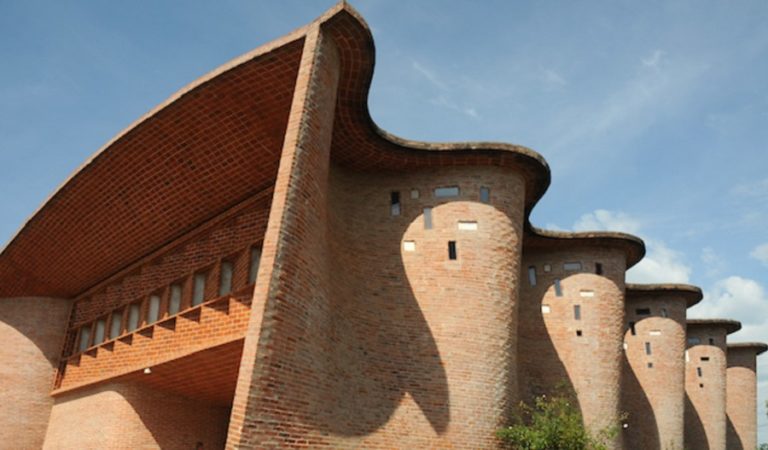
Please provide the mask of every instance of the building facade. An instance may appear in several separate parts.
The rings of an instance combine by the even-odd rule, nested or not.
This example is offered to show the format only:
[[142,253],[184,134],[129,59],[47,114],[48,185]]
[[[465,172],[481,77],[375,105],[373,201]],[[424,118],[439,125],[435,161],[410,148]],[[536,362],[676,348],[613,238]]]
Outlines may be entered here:
[[[629,411],[626,427],[611,443],[612,448],[662,448],[690,442],[685,397],[690,369],[684,358],[685,309],[701,298],[698,288],[672,285],[626,286],[625,272],[644,257],[644,243],[635,236],[611,232],[566,233],[536,229],[528,216],[549,185],[550,171],[540,154],[519,145],[489,143],[429,144],[396,138],[375,126],[366,107],[374,60],[372,33],[356,11],[342,2],[308,25],[240,57],[192,83],[118,135],[80,168],[28,221],[0,255],[0,315],[1,361],[0,448],[496,448],[495,431],[509,423],[518,404],[566,385],[574,390],[587,427],[597,430],[614,425]],[[698,399],[692,403],[712,449],[725,444],[725,332],[717,331],[717,379],[707,383],[718,396],[704,415]],[[734,409],[738,433],[746,441],[757,425]],[[733,393],[755,400],[748,379],[736,374]],[[699,336],[688,320],[688,339]],[[675,382],[660,387],[662,377]]]

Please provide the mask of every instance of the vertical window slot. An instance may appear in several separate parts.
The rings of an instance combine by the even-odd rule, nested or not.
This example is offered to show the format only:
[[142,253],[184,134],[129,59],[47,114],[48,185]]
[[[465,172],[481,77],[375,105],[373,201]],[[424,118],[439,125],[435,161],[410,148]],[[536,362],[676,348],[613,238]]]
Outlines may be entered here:
[[490,189],[487,187],[481,187],[480,190],[480,201],[487,204],[490,203]]
[[207,273],[198,273],[194,275],[193,293],[192,302],[192,306],[196,306],[203,303],[205,296],[205,292]]
[[94,345],[100,344],[105,341],[106,320],[103,318],[97,320],[95,324],[94,339]]
[[598,263],[595,263],[595,273],[598,275],[603,275],[603,267],[602,263]]
[[636,330],[635,325],[636,325],[634,321],[630,321],[629,323],[629,327],[631,334],[631,335],[635,336],[636,334]]
[[449,260],[456,260],[457,258],[457,252],[456,241],[449,241],[448,244],[448,252]]
[[262,251],[260,247],[251,247],[250,257],[249,280],[249,284],[253,284],[256,282]]
[[400,196],[399,192],[395,191],[390,193],[390,210],[392,216],[399,216],[401,212]]
[[428,207],[423,209],[423,215],[424,229],[432,229],[433,227],[432,214],[432,207]]
[[110,334],[110,339],[114,339],[121,335],[122,329],[122,322],[123,310],[121,309],[113,312],[111,317]]
[[127,331],[131,332],[137,329],[139,325],[140,317],[140,313],[141,307],[140,303],[135,303],[130,305],[129,310],[128,324]]
[[555,295],[558,297],[562,297],[563,295],[563,293],[560,279],[555,279],[554,281]]
[[529,284],[532,286],[536,286],[537,282],[537,275],[535,266],[529,266],[528,268],[528,272]]
[[171,284],[168,311],[168,315],[173,315],[177,314],[180,310],[182,297],[182,285],[178,283]]
[[147,312],[147,323],[150,324],[156,322],[159,318],[160,307],[160,303],[161,299],[159,295],[150,295],[149,302]]
[[222,261],[220,267],[220,271],[219,296],[224,296],[230,294],[232,290],[232,283],[234,268],[234,264],[230,261]]
[[85,351],[90,345],[90,329],[91,325],[89,324],[80,328],[78,349],[81,352]]
[[651,343],[649,342],[645,342],[645,351],[646,355],[650,355],[652,354],[652,350]]
[[702,377],[703,375],[702,369],[701,367],[697,367],[697,375],[698,377]]
[[579,305],[574,305],[574,319],[577,320],[581,320],[581,306]]

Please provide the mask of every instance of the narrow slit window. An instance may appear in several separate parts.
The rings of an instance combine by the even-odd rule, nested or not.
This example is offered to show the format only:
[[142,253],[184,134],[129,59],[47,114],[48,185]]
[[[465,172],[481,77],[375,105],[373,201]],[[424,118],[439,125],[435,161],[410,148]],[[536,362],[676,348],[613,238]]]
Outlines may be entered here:
[[555,279],[554,281],[555,295],[558,297],[562,297],[563,295],[563,293],[560,279]]
[[89,324],[80,328],[78,349],[81,352],[85,351],[90,345],[90,329],[91,325]]
[[182,296],[182,285],[178,283],[171,284],[170,293],[169,303],[168,310],[168,314],[172,316],[176,314],[180,311]]
[[480,201],[487,204],[490,203],[490,189],[487,187],[481,187],[480,190]]
[[155,322],[159,319],[160,305],[161,299],[159,295],[150,295],[149,302],[147,310],[147,323],[150,324]]
[[97,320],[95,324],[94,337],[94,345],[100,344],[105,341],[106,322],[107,321],[103,318]]
[[582,269],[582,264],[579,262],[567,262],[563,264],[563,269],[566,271],[577,271]]
[[528,272],[529,284],[532,286],[536,286],[537,282],[537,278],[536,267],[534,266],[529,266],[528,268]]
[[232,290],[232,284],[234,268],[234,264],[230,261],[222,261],[220,267],[220,271],[219,296],[224,296],[230,294]]
[[129,310],[128,324],[127,331],[131,332],[137,329],[139,325],[140,317],[140,311],[141,307],[139,303],[135,303],[130,305]]
[[688,350],[686,350],[685,353],[685,361],[686,363],[690,362],[690,356]]
[[260,247],[251,247],[250,257],[249,280],[249,284],[253,284],[256,282],[262,251]]
[[669,317],[668,310],[665,308],[661,308],[660,312],[661,316],[661,317],[665,318]]
[[647,316],[651,315],[651,312],[650,308],[639,308],[635,310],[636,315],[639,316]]
[[454,197],[459,196],[460,192],[458,186],[451,186],[447,187],[439,187],[434,190],[434,195],[439,198],[444,197]]
[[595,263],[595,273],[598,275],[603,275],[603,267],[602,263]]
[[392,216],[399,216],[401,212],[400,193],[396,191],[390,193],[390,210]]
[[715,339],[710,337],[708,340],[710,346],[711,345],[715,345]]
[[203,303],[205,296],[205,292],[207,273],[197,273],[194,277],[193,293],[192,302],[192,306],[196,306]]
[[635,336],[636,334],[635,322],[634,321],[630,321],[629,323],[629,327],[631,334],[631,335]]
[[581,306],[579,305],[574,305],[574,319],[577,320],[581,320]]
[[410,198],[413,199],[419,199],[420,195],[419,190],[417,189],[411,189],[410,194]]
[[448,252],[449,260],[456,260],[457,258],[457,252],[456,241],[449,241],[448,244]]
[[112,313],[111,319],[110,332],[110,339],[115,339],[121,334],[122,330],[122,321],[123,311],[119,310]]
[[703,372],[701,367],[697,367],[697,375],[698,377],[702,377],[703,376]]
[[652,347],[650,342],[645,342],[645,351],[646,355],[651,355],[652,353]]
[[423,213],[424,229],[432,229],[433,227],[432,214],[432,209],[433,208],[429,207],[423,209]]

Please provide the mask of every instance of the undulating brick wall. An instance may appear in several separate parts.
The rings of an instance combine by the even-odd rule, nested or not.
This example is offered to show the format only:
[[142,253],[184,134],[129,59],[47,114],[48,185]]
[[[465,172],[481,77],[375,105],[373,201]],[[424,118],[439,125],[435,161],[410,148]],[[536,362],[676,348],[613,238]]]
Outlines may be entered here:
[[[524,280],[521,285],[518,352],[520,375],[521,397],[530,402],[536,395],[551,394],[559,385],[564,384],[575,389],[585,424],[594,430],[617,425],[620,413],[620,386],[623,355],[622,348],[624,325],[624,275],[627,266],[623,251],[572,243],[564,240],[558,249],[530,249],[524,246],[522,270]],[[536,268],[536,285],[532,285],[528,274],[529,268]],[[581,263],[581,269],[565,270],[565,263]],[[621,447],[620,436],[612,444],[616,449]],[[559,280],[562,296],[557,295],[556,280]],[[576,318],[575,306],[580,310],[580,319]]]
[[51,390],[72,301],[62,299],[33,297],[29,298],[0,298],[0,385],[0,449],[39,449],[42,445],[53,402],[49,394]]
[[[689,323],[687,327],[687,352],[685,368],[686,399],[685,422],[685,444],[687,448],[697,449],[722,450],[726,448],[726,328],[714,325],[698,325],[694,326]],[[698,339],[700,343],[692,343],[691,339]]]
[[627,294],[626,308],[625,349],[625,363],[622,386],[622,410],[628,414],[627,427],[623,432],[625,449],[634,450],[662,449],[667,450],[682,450],[684,446],[684,401],[685,395],[684,364],[686,317],[687,304],[684,296],[673,293],[634,292],[630,290]]
[[208,405],[195,400],[154,389],[140,383],[119,383],[111,382],[85,388],[57,397],[51,413],[51,420],[45,438],[44,449],[120,449],[131,450],[142,449],[187,450],[196,449],[199,442],[203,449],[221,449],[225,444],[229,408]]
[[757,403],[756,348],[748,347],[728,346],[727,355],[726,389],[727,393],[726,411],[727,415],[727,432],[726,441],[728,450],[751,450],[757,448]]

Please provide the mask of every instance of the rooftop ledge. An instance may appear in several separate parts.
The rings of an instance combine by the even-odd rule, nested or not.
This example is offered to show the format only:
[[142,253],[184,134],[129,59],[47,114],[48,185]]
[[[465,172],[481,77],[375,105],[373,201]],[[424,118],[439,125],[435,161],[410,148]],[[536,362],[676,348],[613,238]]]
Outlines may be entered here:
[[726,334],[731,334],[738,331],[742,328],[741,322],[729,319],[687,319],[687,327],[693,327],[726,328]]

